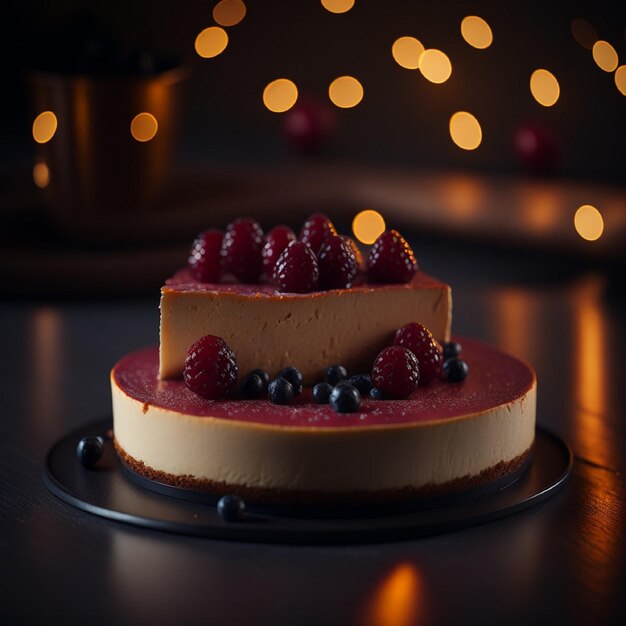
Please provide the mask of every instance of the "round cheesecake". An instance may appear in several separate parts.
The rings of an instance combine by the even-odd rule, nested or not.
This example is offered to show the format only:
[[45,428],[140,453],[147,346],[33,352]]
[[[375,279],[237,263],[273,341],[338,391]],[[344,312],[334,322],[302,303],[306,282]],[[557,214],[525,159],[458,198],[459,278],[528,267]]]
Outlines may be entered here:
[[160,380],[158,346],[129,354],[114,366],[111,375],[115,443],[120,458],[132,470],[148,478],[174,486],[217,495],[238,494],[251,501],[315,504],[387,502],[457,492],[499,480],[521,468],[530,452],[535,431],[536,378],[532,368],[517,359],[479,341],[463,339],[463,356],[471,371],[462,384],[437,380],[416,390],[409,399],[376,401],[364,397],[359,412],[339,415],[328,405],[316,405],[308,388],[288,406],[275,405],[266,400],[226,399],[212,402],[194,395],[181,380]]

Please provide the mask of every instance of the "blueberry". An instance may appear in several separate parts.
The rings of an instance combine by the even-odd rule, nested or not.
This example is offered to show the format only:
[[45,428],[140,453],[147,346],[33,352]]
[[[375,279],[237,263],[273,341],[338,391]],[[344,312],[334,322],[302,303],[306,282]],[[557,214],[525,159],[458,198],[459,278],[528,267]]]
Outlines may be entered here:
[[272,403],[277,404],[286,405],[290,403],[294,394],[294,390],[292,385],[289,381],[282,377],[278,377],[269,383],[268,388],[269,398]]
[[89,468],[95,466],[102,456],[104,448],[104,442],[102,437],[98,436],[86,436],[81,439],[78,444],[76,450],[77,457],[82,465]]
[[219,499],[217,506],[218,513],[223,520],[227,522],[235,522],[241,520],[245,511],[245,503],[243,499],[234,495],[226,495]]
[[361,374],[352,376],[349,380],[349,383],[358,389],[361,395],[367,395],[372,390],[373,384],[370,376],[368,375]]
[[349,384],[342,384],[336,386],[333,390],[330,397],[330,403],[333,409],[339,413],[349,413],[357,411],[359,409],[361,401],[361,396],[358,389]]
[[241,394],[244,399],[251,399],[258,398],[263,392],[265,388],[264,382],[258,374],[253,374],[251,373],[246,376],[243,381],[241,387]]
[[281,377],[285,379],[292,385],[294,395],[299,395],[302,391],[302,374],[297,368],[293,367],[287,367],[280,371],[277,377]]
[[443,372],[445,377],[448,382],[462,382],[467,376],[469,369],[466,362],[457,358],[452,358],[445,361],[443,365]]
[[370,397],[375,400],[385,400],[386,396],[383,390],[377,387],[373,387],[370,391]]
[[330,384],[334,386],[342,380],[347,378],[347,372],[346,368],[340,365],[335,365],[327,368],[325,375],[326,381]]
[[264,370],[260,369],[256,369],[252,371],[251,371],[249,375],[253,374],[258,375],[261,379],[263,383],[263,390],[265,390],[270,380],[269,373]]
[[334,388],[342,386],[354,386],[346,379],[342,379],[334,385]]
[[318,404],[329,404],[330,396],[334,388],[329,384],[325,382],[320,382],[314,386],[313,391],[313,395],[314,401]]
[[443,359],[445,360],[458,357],[461,354],[462,348],[461,344],[457,342],[448,342],[443,345]]

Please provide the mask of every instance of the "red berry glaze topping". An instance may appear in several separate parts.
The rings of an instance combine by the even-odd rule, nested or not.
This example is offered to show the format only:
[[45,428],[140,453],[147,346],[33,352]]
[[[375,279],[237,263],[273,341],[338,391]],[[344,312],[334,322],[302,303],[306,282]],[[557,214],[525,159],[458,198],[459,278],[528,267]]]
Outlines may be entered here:
[[395,336],[394,345],[402,346],[410,351],[416,356],[419,363],[420,384],[428,384],[434,379],[440,376],[442,370],[443,360],[443,350],[441,345],[421,323],[410,323],[398,330]]
[[342,237],[337,236],[327,238],[322,245],[318,254],[319,273],[320,273],[319,279],[320,285],[323,289],[336,289],[349,288],[351,284],[358,272],[358,267],[355,255],[349,244]]
[[417,262],[413,251],[402,235],[396,230],[388,230],[381,234],[374,243],[370,252],[368,260],[368,280],[373,283],[406,283],[413,277],[417,269]]
[[200,282],[211,283],[215,283],[220,280],[221,272],[221,258],[220,253],[223,237],[222,231],[214,229],[210,229],[199,234],[194,241],[190,251],[188,262],[189,269],[193,277]]
[[292,229],[287,226],[279,225],[270,230],[265,239],[265,244],[262,250],[263,270],[266,276],[270,278],[272,277],[274,267],[279,256],[289,243],[296,240],[296,236]]
[[296,241],[289,244],[279,257],[274,268],[273,281],[279,292],[306,293],[316,289],[319,277],[319,271],[317,258],[308,244]]
[[183,378],[186,385],[192,392],[206,399],[213,400],[224,396],[235,387],[238,371],[234,353],[220,337],[207,335],[197,340],[189,349],[185,361],[183,373]]
[[330,236],[336,236],[337,232],[335,227],[327,216],[321,213],[316,213],[309,216],[305,222],[301,230],[299,240],[310,245],[314,253],[318,253],[325,239]]
[[418,360],[412,352],[401,346],[392,346],[383,350],[376,358],[371,376],[373,384],[391,398],[401,399],[406,398],[417,388],[420,374]]
[[257,283],[262,270],[262,258],[261,251],[263,244],[263,232],[258,222],[249,218],[240,218],[228,225],[223,241],[221,250],[222,266],[224,272],[233,274],[241,283]]

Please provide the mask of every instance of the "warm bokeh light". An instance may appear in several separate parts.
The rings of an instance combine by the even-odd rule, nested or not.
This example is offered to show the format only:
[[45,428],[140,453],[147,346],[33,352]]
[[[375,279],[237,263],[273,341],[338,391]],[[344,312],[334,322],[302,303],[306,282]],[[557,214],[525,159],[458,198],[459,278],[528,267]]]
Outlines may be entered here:
[[570,24],[572,35],[579,45],[587,49],[591,50],[598,39],[597,33],[595,29],[587,20],[580,18],[573,18]]
[[51,140],[57,129],[57,119],[55,115],[52,111],[44,111],[36,117],[33,123],[32,132],[34,140],[38,143],[42,144]]
[[593,45],[592,52],[594,60],[601,69],[607,72],[612,72],[618,67],[618,56],[614,47],[606,41],[600,40]]
[[484,49],[489,47],[493,41],[493,35],[489,24],[483,19],[477,16],[466,16],[461,23],[461,34],[465,41],[470,45],[478,49]]
[[420,592],[420,581],[417,569],[412,564],[403,563],[396,566],[382,582],[375,592],[364,621],[368,626],[411,626],[418,623]]
[[606,286],[601,278],[597,276],[588,276],[572,292],[573,306],[577,320],[576,329],[574,336],[578,348],[573,352],[577,357],[574,364],[575,375],[573,388],[577,397],[577,403],[582,410],[591,412],[596,415],[605,416],[606,406],[606,389],[609,378],[606,373],[607,360],[606,347],[606,337],[607,331],[601,304]]
[[474,150],[481,144],[482,138],[482,131],[479,123],[475,116],[468,112],[462,111],[453,114],[450,119],[449,124],[449,129],[452,140],[457,146],[465,150]]
[[350,10],[355,4],[355,0],[321,0],[321,4],[322,4],[324,8],[333,13],[338,14],[344,13]]
[[49,169],[46,163],[42,162],[39,162],[34,165],[33,170],[33,180],[36,186],[43,189],[43,188],[47,187],[50,181],[50,174]]
[[530,80],[530,90],[533,96],[538,103],[546,107],[552,106],[558,101],[560,93],[560,87],[557,79],[552,73],[544,69],[537,69],[532,74]]
[[195,43],[195,49],[198,55],[204,58],[212,58],[217,56],[225,50],[228,44],[228,36],[226,32],[222,27],[214,26],[205,29],[200,32],[196,38]]
[[343,108],[351,108],[359,104],[363,98],[364,92],[362,85],[357,79],[351,76],[342,76],[337,78],[330,84],[328,92],[330,100],[338,107]]
[[440,186],[437,196],[437,203],[446,207],[451,219],[458,223],[477,218],[484,210],[487,199],[487,183],[480,181],[471,175],[462,174],[446,175],[446,183]]
[[140,142],[146,142],[154,138],[158,129],[158,124],[156,119],[151,113],[143,112],[134,117],[130,126],[130,132],[134,139]]
[[425,49],[421,42],[416,38],[409,36],[404,36],[397,39],[392,46],[392,55],[395,61],[402,67],[408,69],[415,69],[419,68],[420,62],[420,58]]
[[233,26],[241,22],[246,14],[246,4],[241,0],[222,0],[217,3],[213,10],[213,17],[216,23],[226,27]]
[[555,228],[557,228],[563,211],[562,206],[563,202],[562,195],[555,188],[548,186],[538,185],[534,186],[523,187],[520,191],[520,197],[521,211],[525,226],[538,235],[549,235],[553,233]]
[[426,79],[433,83],[440,84],[448,80],[452,72],[452,68],[451,63],[447,55],[442,51],[435,49],[426,49],[420,59],[419,69]]
[[621,65],[616,71],[614,76],[615,82],[617,88],[622,94],[622,95],[626,96],[626,65]]
[[368,245],[373,244],[378,237],[385,231],[386,225],[384,219],[381,214],[374,210],[369,209],[359,212],[354,218],[352,224],[352,229],[355,236],[360,242]]
[[297,100],[298,96],[298,90],[296,86],[291,80],[284,78],[280,78],[269,83],[265,88],[263,94],[263,101],[266,107],[272,112],[281,113],[286,111],[293,107]]
[[599,210],[595,207],[591,205],[582,205],[577,210],[574,217],[574,226],[579,235],[584,239],[590,241],[594,241],[598,239],[602,236],[604,229],[604,220]]

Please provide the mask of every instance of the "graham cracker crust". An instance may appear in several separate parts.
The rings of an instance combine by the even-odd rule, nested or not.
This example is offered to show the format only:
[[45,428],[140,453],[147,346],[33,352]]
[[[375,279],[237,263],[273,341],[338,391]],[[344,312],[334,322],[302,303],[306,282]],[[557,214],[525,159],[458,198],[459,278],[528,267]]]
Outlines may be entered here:
[[437,484],[432,483],[418,487],[407,486],[391,490],[339,492],[326,492],[299,490],[287,490],[262,488],[197,478],[191,475],[175,475],[155,469],[129,455],[114,438],[113,440],[118,456],[125,465],[133,471],[148,479],[175,487],[204,493],[218,497],[224,495],[237,495],[250,502],[270,504],[327,505],[362,505],[391,503],[452,494],[473,489],[499,480],[520,469],[531,454],[532,446],[522,454],[507,462],[502,461],[476,475],[461,477],[445,483]]

